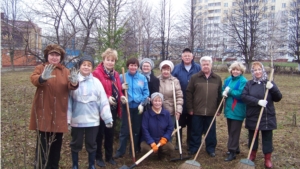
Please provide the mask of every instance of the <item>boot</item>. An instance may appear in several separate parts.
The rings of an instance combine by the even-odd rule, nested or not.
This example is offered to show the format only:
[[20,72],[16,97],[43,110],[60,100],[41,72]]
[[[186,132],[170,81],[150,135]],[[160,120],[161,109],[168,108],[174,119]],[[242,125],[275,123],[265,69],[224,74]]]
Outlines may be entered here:
[[230,153],[226,159],[224,160],[227,161],[231,161],[235,159],[236,159],[236,155],[235,151],[230,151]]
[[272,168],[271,155],[271,153],[267,153],[269,154],[265,154],[264,159],[265,157],[265,167],[269,169]]
[[72,161],[73,165],[72,163],[72,169],[78,169],[78,152],[73,152],[72,150]]
[[96,152],[91,152],[93,153],[88,153],[88,159],[89,165],[88,169],[96,169],[95,166],[95,160]]
[[252,150],[250,156],[250,160],[253,161],[255,160],[256,156],[257,150]]
[[[235,152],[236,154],[240,154],[240,148],[238,147]],[[230,153],[229,149],[226,153],[228,156]]]

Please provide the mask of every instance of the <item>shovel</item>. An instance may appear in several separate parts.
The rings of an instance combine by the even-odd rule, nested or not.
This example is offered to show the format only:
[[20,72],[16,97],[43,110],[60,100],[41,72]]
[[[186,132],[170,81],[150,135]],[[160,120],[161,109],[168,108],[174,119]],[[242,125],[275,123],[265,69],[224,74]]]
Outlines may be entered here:
[[[135,167],[139,164],[146,158],[151,154],[152,154],[153,150],[152,149],[150,150],[143,156],[132,165],[129,167],[125,165],[124,165],[120,168],[118,169],[131,169]],[[180,127],[176,129],[172,132],[172,137],[175,133],[176,132],[182,127]],[[159,144],[158,142],[157,147],[160,147],[160,143]]]

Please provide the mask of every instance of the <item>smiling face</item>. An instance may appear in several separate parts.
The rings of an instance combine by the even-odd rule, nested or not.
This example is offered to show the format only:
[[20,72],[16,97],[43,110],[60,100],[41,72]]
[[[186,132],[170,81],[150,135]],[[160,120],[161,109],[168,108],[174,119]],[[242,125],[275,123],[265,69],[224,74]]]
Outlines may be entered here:
[[262,77],[263,72],[262,71],[262,67],[258,65],[254,65],[252,68],[255,76],[258,80],[259,79]]
[[83,61],[83,62],[80,66],[80,71],[81,75],[86,76],[88,76],[92,71],[92,63],[88,61]]
[[150,63],[146,62],[144,62],[142,66],[142,71],[145,73],[147,73],[151,72],[151,67]]
[[55,52],[51,52],[53,53],[49,53],[48,56],[48,62],[51,64],[56,64],[60,63],[61,57],[61,55]]
[[239,67],[234,67],[231,72],[232,76],[236,77],[242,74],[242,72]]
[[128,66],[128,70],[130,74],[135,74],[137,72],[138,66],[137,64],[129,64]]
[[110,71],[113,70],[113,69],[115,65],[115,59],[112,57],[107,57],[103,60],[103,64],[106,69]]
[[164,65],[161,70],[161,71],[163,78],[166,78],[170,77],[171,73],[171,69],[168,65]]
[[156,110],[161,109],[162,105],[162,99],[158,96],[156,96],[152,101],[153,108],[156,109]]

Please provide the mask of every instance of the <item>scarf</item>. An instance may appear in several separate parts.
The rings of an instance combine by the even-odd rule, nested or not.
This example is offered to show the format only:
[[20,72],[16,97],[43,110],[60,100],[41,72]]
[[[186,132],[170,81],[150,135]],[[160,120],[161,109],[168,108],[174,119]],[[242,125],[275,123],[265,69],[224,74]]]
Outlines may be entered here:
[[[116,80],[114,76],[114,70],[108,71],[110,70],[108,70],[103,66],[104,71],[108,76],[110,79],[112,83],[112,97],[115,98],[116,101],[118,101],[119,95],[118,88],[116,82]],[[117,105],[110,105],[112,110],[116,110],[117,109]]]
[[266,81],[268,77],[267,78],[267,74],[265,70],[263,65],[261,65],[262,67],[262,74],[261,78],[256,78],[255,73],[254,75],[254,71],[252,68],[251,71],[252,77],[254,82],[258,83],[259,85],[262,81]]
[[144,73],[142,70],[141,72],[147,79],[149,83],[150,79],[151,71],[147,73]]

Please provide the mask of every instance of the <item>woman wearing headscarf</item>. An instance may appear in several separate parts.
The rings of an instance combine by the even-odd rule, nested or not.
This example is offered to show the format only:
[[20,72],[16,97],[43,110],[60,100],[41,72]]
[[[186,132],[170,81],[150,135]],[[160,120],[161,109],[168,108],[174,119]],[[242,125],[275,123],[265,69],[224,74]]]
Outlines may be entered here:
[[227,119],[228,139],[227,145],[228,151],[228,157],[224,161],[231,161],[236,158],[236,154],[240,153],[239,146],[239,141],[242,124],[246,115],[246,105],[242,102],[241,97],[242,92],[247,82],[247,80],[243,75],[246,69],[246,68],[242,63],[238,62],[234,62],[230,65],[229,69],[230,76],[224,80],[224,84],[222,88],[223,93],[221,94],[226,98],[225,103],[224,114]]
[[[104,52],[102,54],[102,58],[103,60],[97,67],[93,72],[93,76],[99,79],[103,86],[107,96],[112,114],[113,118],[113,121],[116,121],[117,115],[121,118],[121,103],[126,104],[128,99],[124,96],[122,92],[122,88],[118,72],[114,68],[115,64],[118,59],[118,55],[116,50],[109,48]],[[113,152],[113,145],[115,125],[111,128],[107,128],[101,118],[101,121],[97,138],[97,142],[96,161],[97,165],[101,167],[105,167],[105,163],[102,157],[102,143],[104,138],[105,157],[105,161],[113,165],[117,165],[112,156]]]
[[[155,153],[159,152],[160,153],[166,154],[170,156],[173,154],[174,148],[173,144],[168,141],[170,141],[172,132],[174,128],[174,124],[172,121],[170,114],[167,110],[162,107],[163,103],[164,97],[161,93],[156,92],[151,95],[151,101],[152,105],[151,109],[149,109],[143,114],[142,127],[143,134],[142,136],[141,149],[142,153],[145,153],[152,149]],[[160,143],[160,147],[157,146],[158,143]]]
[[151,59],[147,58],[145,58],[141,60],[140,63],[141,74],[145,75],[146,79],[147,77],[149,92],[149,97],[143,104],[145,108],[146,109],[151,108],[150,102],[150,98],[151,94],[155,92],[159,92],[159,84],[160,84],[159,80],[154,74],[152,70],[154,69],[154,63]]
[[70,90],[74,90],[78,88],[77,71],[74,69],[70,72],[65,66],[61,64],[64,60],[65,52],[63,48],[56,44],[51,44],[46,47],[44,51],[44,57],[46,62],[35,67],[33,72],[30,77],[31,83],[36,87],[36,91],[34,97],[31,112],[29,130],[36,130],[37,134],[36,157],[36,161],[35,168],[45,168],[58,169],[59,167],[60,153],[62,145],[63,133],[68,131],[67,117],[68,101],[68,95]]
[[[272,82],[268,81],[266,72],[262,63],[260,62],[253,62],[251,69],[252,76],[252,80],[248,81],[242,93],[242,99],[246,106],[246,122],[245,126],[249,132],[248,143],[249,149],[251,144],[260,112],[261,108],[264,107],[264,109],[258,130],[262,131],[261,132],[262,138],[262,150],[264,154],[265,164],[265,168],[272,168],[271,158],[271,154],[273,150],[273,130],[277,128],[275,107],[274,106],[274,102],[278,102],[282,99],[282,95],[276,84],[272,80]],[[250,160],[253,161],[255,160],[258,147],[259,134],[257,134],[253,147],[251,151]],[[266,100],[264,100],[264,96],[267,89],[269,90]]]

